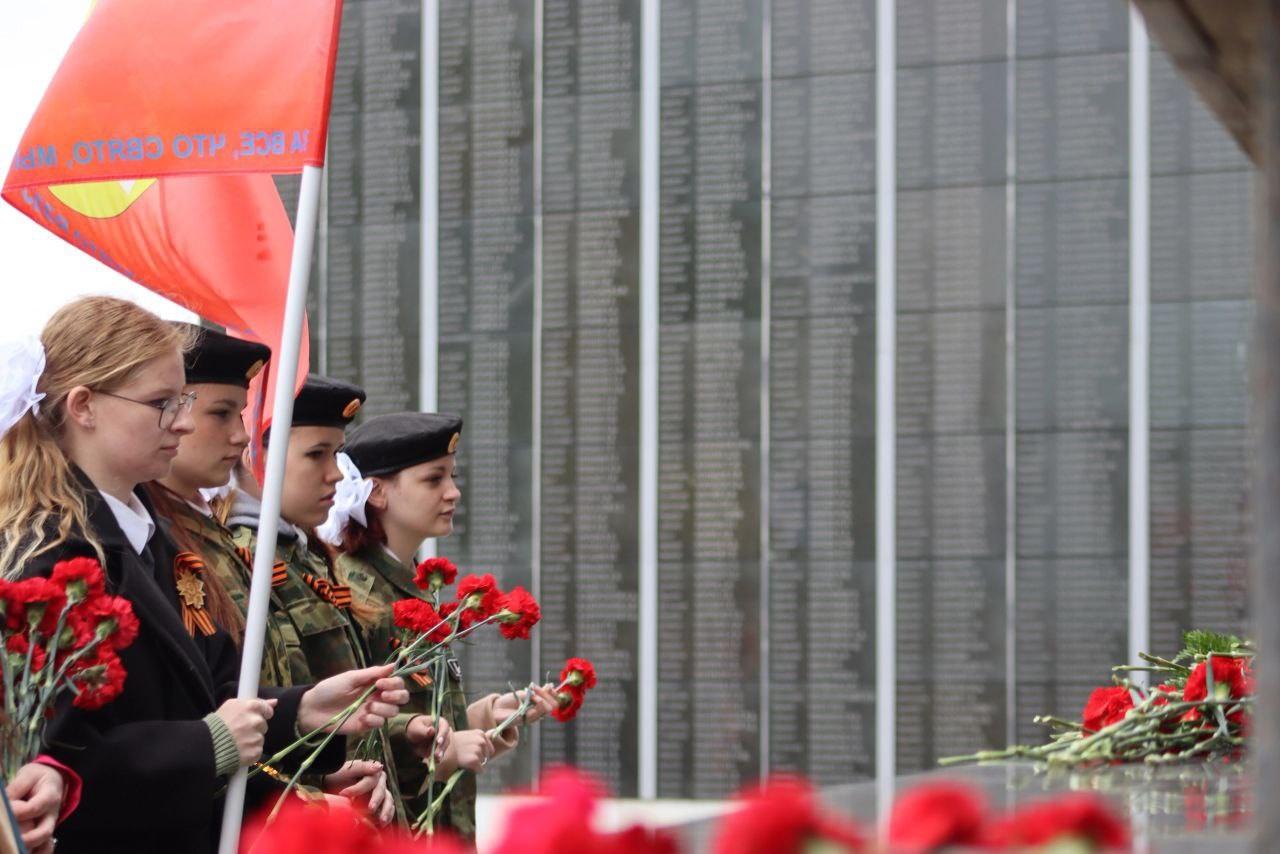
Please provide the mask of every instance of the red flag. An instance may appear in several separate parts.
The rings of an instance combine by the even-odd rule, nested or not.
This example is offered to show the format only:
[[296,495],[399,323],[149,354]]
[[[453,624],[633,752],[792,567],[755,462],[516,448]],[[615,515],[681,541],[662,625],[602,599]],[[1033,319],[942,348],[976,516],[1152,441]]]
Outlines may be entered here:
[[[305,165],[322,165],[342,0],[99,0],[69,49],[24,134],[0,195],[36,222],[131,279],[239,335],[279,350],[293,232],[271,175],[298,172]],[[268,370],[256,401],[260,419],[276,371]],[[304,331],[298,383],[305,377],[308,358]]]

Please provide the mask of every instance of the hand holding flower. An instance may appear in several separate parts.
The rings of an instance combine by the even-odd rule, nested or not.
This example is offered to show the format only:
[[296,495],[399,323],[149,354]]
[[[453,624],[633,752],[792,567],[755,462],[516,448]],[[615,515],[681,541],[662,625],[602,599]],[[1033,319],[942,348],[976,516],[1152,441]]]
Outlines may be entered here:
[[458,769],[464,769],[479,774],[486,764],[496,751],[492,741],[488,734],[482,730],[473,730],[455,731],[452,735],[448,747],[437,771],[449,774]]
[[435,719],[429,715],[421,714],[412,718],[406,728],[405,733],[406,738],[414,752],[424,760],[428,759],[434,747],[434,756],[437,763],[443,760],[448,749],[452,734],[452,728],[448,720],[442,717]]
[[333,794],[366,808],[369,815],[378,826],[385,826],[394,818],[395,806],[387,788],[386,772],[381,763],[367,760],[352,760],[337,771],[324,777],[323,782],[326,793]]
[[380,666],[345,672],[319,682],[304,694],[299,705],[298,724],[302,731],[311,731],[327,727],[339,715],[372,688],[372,692],[358,710],[339,726],[337,733],[344,735],[360,735],[379,728],[398,712],[400,706],[408,702],[409,695],[401,678],[391,676],[393,665],[388,664]]
[[[552,713],[558,706],[554,684],[548,683],[542,686],[531,685],[526,691],[531,693],[529,706],[513,725],[532,724]],[[512,715],[521,711],[526,692],[508,692],[500,696],[494,703],[493,710],[495,718],[502,722]]]
[[53,831],[62,805],[64,793],[64,782],[62,776],[57,770],[42,764],[30,763],[22,766],[6,788],[13,814],[18,823],[24,844],[31,853],[50,850]]

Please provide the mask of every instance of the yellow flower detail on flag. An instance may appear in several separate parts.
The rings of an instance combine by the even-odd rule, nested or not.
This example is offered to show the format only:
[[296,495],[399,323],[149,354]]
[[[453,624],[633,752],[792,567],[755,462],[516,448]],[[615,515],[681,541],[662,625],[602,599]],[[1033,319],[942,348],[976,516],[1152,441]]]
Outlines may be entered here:
[[60,201],[81,215],[93,218],[109,218],[121,215],[157,181],[153,178],[133,180],[115,180],[57,185],[50,185],[49,190]]

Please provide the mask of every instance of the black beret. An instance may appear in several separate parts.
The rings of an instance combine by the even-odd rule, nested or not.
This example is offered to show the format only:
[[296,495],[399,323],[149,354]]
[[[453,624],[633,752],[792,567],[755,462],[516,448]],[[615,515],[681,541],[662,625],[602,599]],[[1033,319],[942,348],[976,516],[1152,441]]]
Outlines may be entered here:
[[308,375],[302,388],[295,398],[292,426],[316,426],[345,428],[351,422],[366,398],[366,392],[358,386],[331,378],[314,375]]
[[186,384],[210,383],[232,385],[247,389],[250,382],[262,369],[270,357],[270,349],[262,344],[236,338],[214,330],[178,322],[176,326],[189,330],[194,342],[186,357]]
[[463,424],[462,418],[451,414],[412,412],[402,412],[373,417],[360,425],[349,433],[343,449],[364,477],[388,475],[419,464],[435,460],[456,452]]

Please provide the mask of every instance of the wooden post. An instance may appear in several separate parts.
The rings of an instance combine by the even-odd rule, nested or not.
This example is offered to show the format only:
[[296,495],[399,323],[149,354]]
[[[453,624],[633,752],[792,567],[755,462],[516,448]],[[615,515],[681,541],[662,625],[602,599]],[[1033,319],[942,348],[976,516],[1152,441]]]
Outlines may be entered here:
[[1280,410],[1280,0],[1264,0],[1262,50],[1257,60],[1261,113],[1259,147],[1263,170],[1263,193],[1259,204],[1255,326],[1252,350],[1252,416],[1254,439],[1254,549],[1252,565],[1252,627],[1258,646],[1257,725],[1255,737],[1256,774],[1255,803],[1257,833],[1253,849],[1262,852],[1280,851],[1280,523]]

